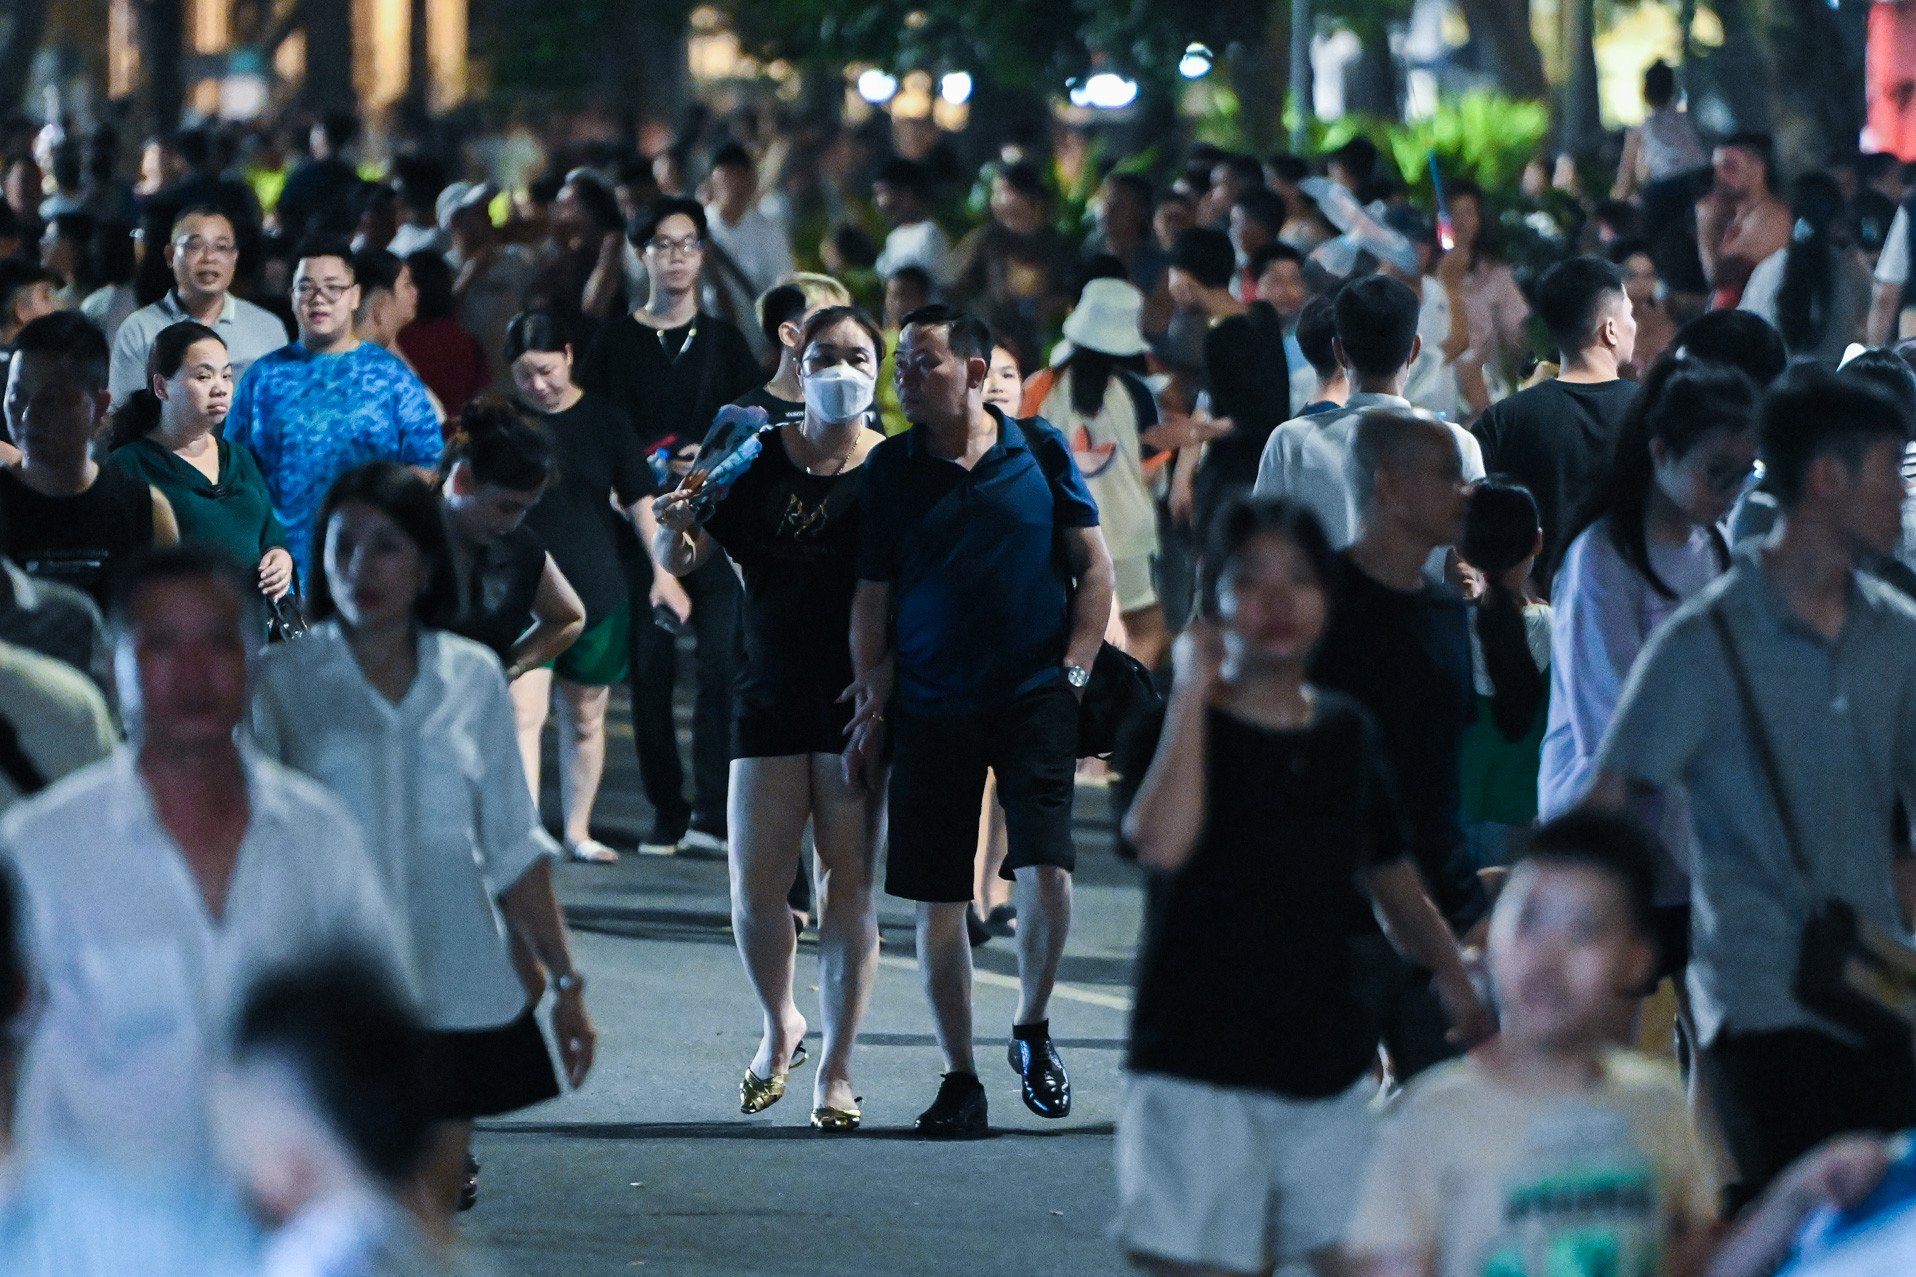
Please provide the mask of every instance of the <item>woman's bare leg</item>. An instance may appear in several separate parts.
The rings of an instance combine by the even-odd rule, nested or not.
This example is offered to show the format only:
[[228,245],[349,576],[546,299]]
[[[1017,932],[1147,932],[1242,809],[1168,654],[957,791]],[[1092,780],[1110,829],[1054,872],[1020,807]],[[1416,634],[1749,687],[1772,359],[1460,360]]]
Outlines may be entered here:
[[610,687],[575,684],[566,680],[556,681],[562,707],[560,764],[566,844],[575,846],[590,839],[591,820],[604,773],[606,750],[606,719]]
[[526,672],[509,684],[509,693],[514,709],[515,725],[524,768],[535,804],[539,801],[541,786],[541,751],[543,731],[547,718],[554,678],[549,669],[535,669]]
[[843,1109],[857,1106],[852,1079],[852,1056],[858,1028],[868,1004],[877,969],[878,933],[873,877],[877,852],[884,838],[885,810],[882,785],[871,793],[845,784],[841,755],[813,754],[811,758],[813,833],[818,863],[816,903],[820,957],[820,998],[823,1023],[823,1050],[815,1083],[814,1105]]
[[785,1067],[808,1027],[794,1001],[792,989],[797,940],[786,898],[800,863],[804,828],[811,811],[811,756],[793,755],[773,758],[734,759],[731,765],[728,811],[732,917],[735,940],[764,1017],[762,1040],[750,1068],[760,1079],[768,1079]]

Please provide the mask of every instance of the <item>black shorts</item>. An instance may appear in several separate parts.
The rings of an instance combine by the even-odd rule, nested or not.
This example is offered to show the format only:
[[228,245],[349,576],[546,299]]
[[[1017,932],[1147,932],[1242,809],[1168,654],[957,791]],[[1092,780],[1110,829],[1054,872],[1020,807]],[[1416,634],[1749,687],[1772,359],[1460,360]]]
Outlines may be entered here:
[[1020,867],[1047,865],[1070,871],[1076,865],[1071,826],[1077,752],[1078,702],[1061,675],[1054,681],[986,712],[925,718],[893,706],[887,713],[893,750],[889,791],[889,850],[885,889],[891,895],[922,902],[958,903],[971,901],[986,772],[996,773],[997,799],[1006,815],[1009,851],[1001,875],[1009,880]]
[[445,1120],[463,1120],[512,1112],[560,1095],[559,1081],[536,1020],[534,1008],[529,1007],[518,1019],[496,1028],[473,1030],[429,1030],[422,1050],[426,1084],[433,1090],[436,1111]]
[[839,704],[821,695],[803,698],[794,697],[783,703],[755,704],[740,700],[734,718],[731,755],[733,759],[787,756],[818,753],[841,754],[849,742],[845,730],[852,716],[851,703]]

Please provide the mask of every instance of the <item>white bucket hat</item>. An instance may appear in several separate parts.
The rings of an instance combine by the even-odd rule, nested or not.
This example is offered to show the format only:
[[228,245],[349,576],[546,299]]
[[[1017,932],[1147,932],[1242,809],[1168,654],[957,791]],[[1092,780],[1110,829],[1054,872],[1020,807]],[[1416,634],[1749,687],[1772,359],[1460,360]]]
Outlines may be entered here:
[[453,182],[443,189],[436,201],[435,207],[436,219],[441,231],[450,230],[452,221],[458,212],[471,207],[488,205],[499,195],[499,188],[490,182]]
[[1076,307],[1063,322],[1063,334],[1075,347],[1121,358],[1142,354],[1146,348],[1140,327],[1144,298],[1135,286],[1123,279],[1101,278],[1086,283]]

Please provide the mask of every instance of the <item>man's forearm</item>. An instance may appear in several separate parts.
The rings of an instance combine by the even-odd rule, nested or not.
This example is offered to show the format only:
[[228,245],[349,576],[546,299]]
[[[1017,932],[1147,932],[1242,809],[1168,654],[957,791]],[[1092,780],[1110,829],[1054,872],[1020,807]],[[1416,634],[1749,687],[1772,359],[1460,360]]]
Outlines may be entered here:
[[1876,346],[1888,344],[1895,335],[1896,322],[1902,290],[1901,286],[1879,283],[1874,286],[1866,336],[1869,345]]
[[1072,565],[1077,584],[1070,611],[1066,663],[1091,668],[1102,645],[1114,604],[1115,580],[1113,563],[1096,528],[1078,542],[1077,562]]

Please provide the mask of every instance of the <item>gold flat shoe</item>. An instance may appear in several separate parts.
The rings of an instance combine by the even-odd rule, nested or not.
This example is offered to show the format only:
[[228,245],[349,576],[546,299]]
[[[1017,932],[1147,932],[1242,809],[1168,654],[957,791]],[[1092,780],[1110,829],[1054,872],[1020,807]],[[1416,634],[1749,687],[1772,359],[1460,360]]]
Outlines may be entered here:
[[769,1079],[760,1078],[749,1066],[740,1084],[740,1112],[750,1115],[763,1111],[783,1098],[790,1072],[807,1062],[808,1054],[802,1041],[793,1052],[786,1069],[777,1072]]
[[862,1111],[857,1108],[834,1108],[827,1106],[817,1106],[812,1111],[809,1124],[816,1130],[827,1133],[840,1134],[853,1132],[859,1128],[862,1118]]

